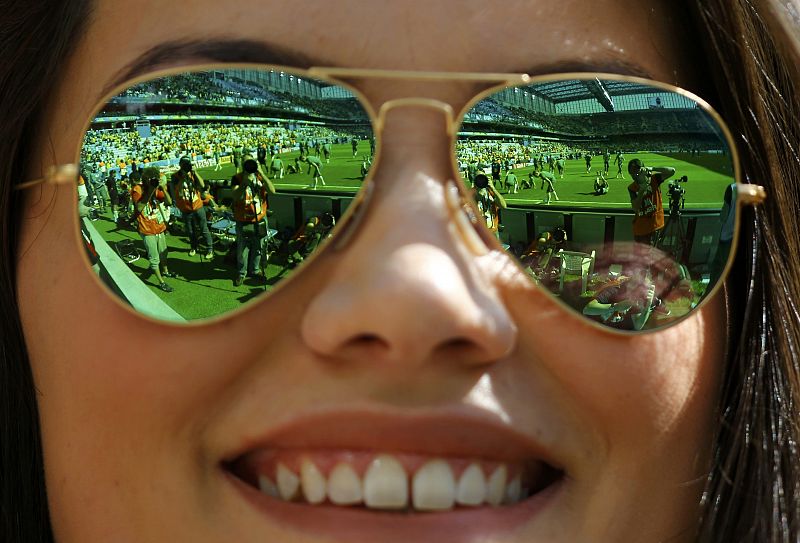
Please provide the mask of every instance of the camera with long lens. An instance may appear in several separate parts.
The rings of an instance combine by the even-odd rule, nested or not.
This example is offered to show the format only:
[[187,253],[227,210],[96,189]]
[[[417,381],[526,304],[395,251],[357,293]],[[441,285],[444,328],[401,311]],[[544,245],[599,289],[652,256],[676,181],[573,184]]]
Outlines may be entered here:
[[188,173],[193,171],[193,165],[190,159],[186,157],[182,157],[179,161],[179,168],[183,173]]
[[685,190],[680,184],[688,182],[688,176],[685,175],[681,177],[670,181],[668,189],[669,199],[669,208],[671,213],[679,213],[684,208],[685,202]]
[[258,171],[258,166],[257,162],[253,159],[249,159],[244,161],[243,166],[244,171],[249,174],[254,174]]

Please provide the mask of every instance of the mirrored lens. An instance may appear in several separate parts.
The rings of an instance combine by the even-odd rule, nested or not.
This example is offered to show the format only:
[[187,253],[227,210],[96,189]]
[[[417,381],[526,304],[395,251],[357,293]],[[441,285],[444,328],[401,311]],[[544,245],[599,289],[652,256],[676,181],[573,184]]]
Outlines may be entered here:
[[721,125],[698,101],[655,85],[626,81],[590,79],[543,82],[499,91],[477,102],[466,114],[459,131],[456,148],[459,168],[488,226],[536,282],[585,317],[614,328],[645,331],[671,323],[689,314],[717,283],[729,259],[737,212],[734,164],[729,144]]
[[82,183],[79,187],[81,229],[95,270],[113,293],[140,312],[165,321],[190,321],[220,316],[275,288],[322,245],[355,197],[371,166],[376,147],[368,114],[347,88],[287,71],[243,69],[217,69],[161,77],[131,86],[109,100],[91,122],[82,145],[80,161]]

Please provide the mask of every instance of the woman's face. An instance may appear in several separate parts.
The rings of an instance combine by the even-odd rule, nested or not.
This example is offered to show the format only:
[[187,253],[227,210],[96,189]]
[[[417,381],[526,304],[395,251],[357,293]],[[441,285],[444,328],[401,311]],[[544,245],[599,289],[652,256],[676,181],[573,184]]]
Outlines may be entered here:
[[[141,320],[107,298],[84,268],[73,230],[74,196],[68,188],[30,190],[21,237],[19,288],[21,312],[37,389],[50,511],[58,543],[97,541],[133,542],[192,541],[372,542],[383,541],[597,542],[682,540],[691,536],[708,460],[724,333],[724,307],[718,299],[676,327],[641,337],[618,337],[580,321],[535,288],[499,252],[477,252],[451,225],[444,192],[447,181],[455,178],[441,112],[405,106],[387,116],[370,212],[347,247],[323,255],[277,295],[228,320],[200,328],[174,329]],[[55,163],[71,162],[83,125],[107,86],[136,59],[164,41],[253,40],[314,65],[407,70],[544,73],[579,69],[633,73],[692,89],[697,86],[691,61],[673,32],[690,26],[666,0],[531,1],[484,2],[458,0],[375,2],[353,0],[274,2],[100,0],[52,98],[39,136],[40,162],[30,165],[29,178]],[[476,458],[487,475],[505,463],[512,474],[521,471],[546,489],[518,504],[410,514],[340,506],[282,503],[232,476],[230,461],[240,457],[252,469],[276,472],[278,460],[297,474],[307,458],[329,479],[344,458],[366,479],[378,504],[381,485],[392,495],[391,460],[378,455],[392,455],[407,472],[438,458],[440,475],[419,479],[435,489],[446,487],[448,466],[459,475]],[[461,107],[476,89],[469,84],[369,80],[355,83],[375,103],[404,96],[430,96]],[[175,56],[157,67],[204,62],[208,59]],[[552,481],[535,477],[545,464],[556,471]],[[316,473],[306,463],[305,478],[310,485]],[[346,469],[335,483],[347,490]],[[284,471],[283,489],[292,487]]]

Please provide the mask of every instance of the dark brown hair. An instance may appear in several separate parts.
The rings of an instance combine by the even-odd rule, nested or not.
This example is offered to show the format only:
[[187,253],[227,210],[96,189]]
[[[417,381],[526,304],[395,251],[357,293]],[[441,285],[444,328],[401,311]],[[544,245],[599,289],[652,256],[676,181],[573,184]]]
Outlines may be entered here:
[[[800,62],[797,23],[774,0],[689,0],[697,18],[697,35],[705,41],[719,90],[714,105],[722,112],[736,136],[746,179],[766,186],[770,197],[762,207],[746,215],[741,250],[727,290],[740,309],[731,322],[735,340],[724,380],[719,409],[719,433],[715,436],[714,457],[699,511],[698,542],[796,542],[800,537],[800,453],[797,449],[800,391],[798,360],[800,340],[800,223],[797,204],[800,200],[800,161],[796,152],[800,136],[800,99],[795,92]],[[21,219],[19,195],[10,189],[37,150],[32,148],[33,130],[41,123],[40,112],[91,13],[89,0],[0,0],[0,46],[4,57],[0,67],[0,277],[0,541],[11,543],[52,542],[47,507],[35,393],[20,324],[15,290],[16,231]]]
[[18,181],[30,159],[37,152],[30,147],[34,131],[39,123],[42,106],[59,77],[62,68],[89,17],[89,2],[76,0],[28,0],[24,1],[2,0],[0,4],[0,50],[3,58],[0,64],[0,218],[0,542],[49,542],[53,540],[48,516],[35,391],[25,348],[16,301],[15,272],[17,257],[16,235],[21,215],[20,194],[12,191],[12,184]]
[[800,389],[798,361],[800,341],[800,222],[797,211],[800,200],[800,164],[797,147],[800,137],[800,99],[796,91],[800,58],[797,21],[778,2],[766,0],[695,0],[701,28],[706,27],[706,44],[710,58],[714,59],[718,106],[733,130],[742,159],[745,180],[766,186],[769,199],[747,217],[737,264],[739,280],[730,282],[728,292],[735,301],[746,300],[735,337],[737,341],[726,370],[719,412],[719,431],[715,441],[714,458],[702,502],[702,518],[699,540],[710,542],[783,542],[800,540],[800,452],[797,447],[800,436]]

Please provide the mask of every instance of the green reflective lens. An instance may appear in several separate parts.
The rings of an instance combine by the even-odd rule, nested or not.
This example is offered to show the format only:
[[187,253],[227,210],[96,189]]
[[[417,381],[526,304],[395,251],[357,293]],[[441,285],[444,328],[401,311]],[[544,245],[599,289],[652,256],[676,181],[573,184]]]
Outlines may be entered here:
[[323,244],[359,189],[370,168],[376,147],[369,116],[354,95],[345,87],[287,71],[246,69],[216,69],[166,76],[133,85],[109,100],[93,119],[85,135],[81,152],[81,229],[99,257],[96,270],[112,292],[136,310],[154,318],[171,321],[192,321],[220,316],[275,288]]
[[456,145],[458,167],[488,225],[534,280],[584,317],[620,330],[648,330],[670,324],[690,313],[714,288],[729,263],[737,213],[734,159],[726,132],[711,110],[691,96],[639,81],[587,79],[553,80],[500,90],[475,103],[463,118]]

